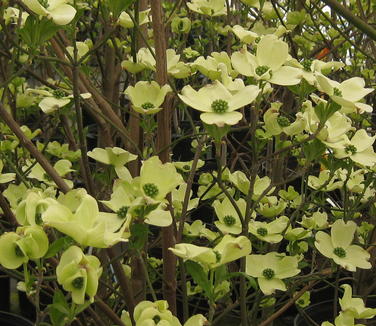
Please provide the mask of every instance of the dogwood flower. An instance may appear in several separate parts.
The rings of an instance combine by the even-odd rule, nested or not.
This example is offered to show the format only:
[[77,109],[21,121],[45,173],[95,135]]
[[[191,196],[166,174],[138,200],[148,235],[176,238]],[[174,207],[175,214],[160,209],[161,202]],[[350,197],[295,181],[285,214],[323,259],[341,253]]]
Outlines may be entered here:
[[268,218],[272,218],[280,214],[282,214],[287,205],[287,204],[284,199],[276,197],[277,196],[265,196],[257,209],[257,212],[261,214],[263,216]]
[[102,163],[107,164],[113,166],[118,177],[121,179],[129,181],[131,180],[131,176],[129,170],[124,165],[136,159],[138,155],[135,155],[121,148],[117,147],[106,147],[105,149],[101,148],[95,148],[87,153],[88,156]]
[[[145,325],[146,326],[154,326],[158,325],[167,326],[181,326],[181,324],[177,317],[174,316],[168,308],[168,303],[164,300],[158,300],[154,302],[148,301],[142,301],[136,305],[133,315],[135,321],[137,326]],[[184,326],[203,326],[207,323],[207,319],[201,314],[198,314],[191,317],[185,322]],[[126,326],[132,326],[132,324],[129,313],[126,311],[122,311],[121,319]]]
[[91,246],[99,248],[107,248],[121,241],[125,241],[122,237],[125,227],[124,219],[113,213],[99,212],[98,206],[96,200],[86,193],[85,189],[75,189],[59,197],[59,201],[52,199],[47,199],[48,203],[48,208],[42,214],[42,220],[47,225],[55,228],[61,232],[72,237],[75,241],[83,246]]
[[[247,195],[249,191],[250,183],[250,182],[246,175],[242,171],[238,170],[229,175],[229,180],[245,195]],[[256,179],[254,184],[252,200],[257,200],[270,185],[271,183],[271,179],[267,176],[262,177],[256,176]],[[274,191],[275,187],[272,187],[268,193],[266,195],[270,194]]]
[[198,57],[192,64],[192,68],[197,70],[207,77],[212,80],[217,80],[221,79],[223,67],[221,69],[221,64],[227,68],[227,73],[233,78],[237,77],[238,72],[232,68],[231,62],[230,58],[226,52],[222,51],[223,52],[212,52],[211,55],[205,58],[202,56]]
[[180,99],[186,104],[195,109],[205,113],[200,114],[200,117],[203,122],[207,124],[214,124],[222,128],[225,124],[230,125],[236,124],[243,117],[242,113],[236,111],[236,110],[249,104],[254,100],[255,100],[260,91],[260,90],[257,86],[251,85],[245,87],[235,94],[231,94],[223,84],[218,81],[214,81],[214,83],[203,87],[198,91],[196,91],[189,85],[184,87],[181,94],[179,94]]
[[[27,161],[21,170],[25,171],[31,169],[28,175],[29,178],[33,178],[50,186],[57,187],[55,183],[51,178],[45,171],[39,163],[35,163],[35,164],[31,161]],[[54,168],[58,174],[58,175],[62,177],[71,172],[76,171],[72,169],[71,170],[72,164],[70,161],[64,159],[58,161],[54,164]],[[67,179],[63,179],[70,189],[73,187],[73,182]]]
[[368,136],[367,132],[363,129],[361,129],[356,131],[350,141],[347,135],[342,136],[342,140],[335,143],[331,143],[323,142],[334,150],[334,156],[339,159],[349,158],[353,161],[359,164],[366,166],[373,166],[376,162],[376,154],[373,149],[373,144],[376,138],[376,136]]
[[[121,64],[122,68],[132,73],[137,73],[142,71],[146,69],[154,71],[156,70],[156,61],[152,53],[149,48],[141,48],[138,52],[136,58],[136,62],[133,61],[133,59],[124,60]],[[180,60],[180,55],[178,55],[174,49],[166,49],[167,63],[167,73],[175,78],[187,78],[191,73],[191,67]]]
[[186,260],[192,260],[200,264],[206,268],[209,269],[215,268],[219,266],[238,259],[247,255],[251,252],[252,248],[250,240],[244,236],[234,237],[230,235],[225,235],[217,245],[213,248],[203,247],[188,243],[182,243],[176,244],[174,248],[169,248],[174,254]]
[[167,194],[184,182],[182,177],[176,170],[175,166],[171,163],[164,163],[164,165],[156,155],[144,161],[141,168],[139,177],[134,178],[134,185],[140,190],[140,195],[145,197],[148,202],[153,203],[163,202]]
[[232,29],[233,32],[236,36],[242,43],[249,44],[253,43],[259,36],[257,33],[244,29],[243,27],[239,25],[235,25]]
[[376,308],[366,308],[364,302],[361,298],[352,298],[352,287],[348,284],[344,284],[340,286],[344,289],[343,297],[339,301],[342,311],[351,313],[355,319],[368,319],[373,318],[376,314]]
[[308,229],[313,230],[320,230],[324,229],[328,227],[328,213],[324,212],[317,211],[312,214],[312,216],[308,217],[305,215],[303,215],[302,220],[303,221],[299,222],[302,226]]
[[249,53],[245,48],[232,54],[231,59],[232,64],[237,71],[245,76],[251,76],[258,80],[262,80],[267,81],[273,84],[282,85],[295,85],[299,83],[301,79],[301,70],[297,68],[285,65],[289,58],[287,43],[280,40],[274,35],[264,35],[257,45],[256,55]]
[[366,326],[363,324],[354,324],[354,318],[352,314],[347,312],[343,312],[341,311],[337,317],[335,319],[334,324],[331,323],[327,321],[322,323],[321,326]]
[[181,17],[177,16],[173,18],[171,24],[171,30],[175,33],[181,33],[188,34],[191,29],[191,20],[187,17]]
[[85,295],[89,295],[91,303],[94,301],[94,297],[97,291],[98,287],[99,278],[102,272],[99,259],[97,257],[90,255],[85,255],[79,247],[75,246],[71,246],[61,256],[60,261],[56,269],[56,274],[58,283],[61,284],[66,291],[71,292],[73,302],[77,304],[84,304],[85,300]]
[[[122,11],[120,15],[118,20],[118,24],[123,27],[126,28],[133,28],[134,26],[133,20],[131,18],[129,14],[125,11]],[[139,14],[139,19],[138,26],[141,26],[150,22],[149,15],[149,13],[151,9],[146,9],[148,10],[140,11]]]
[[302,77],[311,85],[316,85],[317,81],[316,78],[316,73],[320,73],[326,75],[339,69],[345,66],[346,65],[342,62],[332,61],[327,62],[319,60],[303,60],[305,61],[299,63],[298,68],[299,66],[302,70]]
[[344,183],[340,178],[338,174],[333,174],[330,170],[324,169],[325,170],[321,170],[318,177],[311,175],[308,178],[308,184],[311,188],[325,192],[330,191],[341,188],[342,187]]
[[51,191],[51,187],[46,190],[42,192],[40,188],[32,188],[27,190],[24,196],[20,200],[16,208],[15,215],[18,223],[24,226],[33,225],[38,225],[42,224],[41,214],[46,208],[45,199],[50,198],[55,196],[55,191]]
[[9,232],[3,233],[0,237],[0,244],[1,248],[0,255],[0,264],[6,268],[11,269],[15,269],[25,263],[30,259],[38,259],[44,256],[48,250],[49,244],[48,238],[42,227],[38,226],[26,226],[22,227],[18,227],[16,232]]
[[[84,56],[88,51],[89,53],[90,48],[88,44],[84,42],[76,42],[77,52],[77,60],[81,60],[79,59]],[[66,49],[69,54],[73,59],[74,57],[74,48],[73,46],[70,46],[66,47]]]
[[219,233],[209,230],[201,220],[196,220],[190,224],[186,222],[184,224],[184,228],[183,233],[185,236],[194,237],[203,237],[209,240],[210,241],[214,241],[215,239],[219,237]]
[[217,16],[226,15],[227,12],[225,0],[191,0],[191,2],[187,2],[187,5],[191,10],[201,14],[210,16],[214,17]]
[[253,254],[246,257],[246,274],[247,274],[258,279],[258,283],[262,292],[266,295],[271,295],[277,290],[286,291],[287,289],[285,284],[282,280],[296,275],[300,273],[300,269],[298,268],[299,256],[286,256],[284,253],[270,252],[264,255],[257,255]]
[[359,246],[350,244],[352,243],[357,226],[353,221],[349,221],[346,223],[341,219],[335,221],[331,227],[331,236],[322,231],[317,232],[316,237],[315,245],[319,252],[325,256],[334,260],[335,263],[350,271],[355,272],[357,267],[365,269],[371,268],[371,265],[369,261],[370,255],[368,252]]
[[283,238],[282,233],[287,227],[289,223],[289,218],[285,216],[282,216],[277,218],[270,223],[252,220],[249,223],[249,232],[255,236],[259,239],[266,242],[273,243],[279,243]]
[[[14,24],[18,24],[17,23],[19,16],[19,9],[13,7],[9,7],[5,9],[3,17],[6,25],[10,23]],[[23,27],[29,14],[28,13],[24,11],[21,15],[21,21],[20,26]]]
[[371,106],[367,104],[359,102],[360,100],[370,93],[373,92],[373,88],[365,88],[365,82],[363,78],[358,77],[354,77],[344,81],[341,83],[330,79],[321,74],[316,75],[318,89],[323,92],[329,95],[331,99],[337,103],[342,106],[342,111],[345,113],[350,113],[356,111],[360,113],[367,112],[372,112],[373,110]]
[[[353,130],[352,124],[352,120],[344,114],[338,111],[331,116],[325,122],[324,126],[316,136],[319,140],[324,141],[330,146],[329,142],[330,143],[334,143],[340,141],[345,134],[349,131]],[[316,114],[315,109],[312,105],[311,101],[308,100],[303,103],[303,111],[302,118],[306,121],[305,127],[306,131],[312,134],[316,132],[320,124],[320,120]],[[311,95],[311,98],[316,102],[321,102],[326,105],[328,103],[317,96]]]
[[265,124],[264,128],[269,134],[274,136],[279,134],[284,133],[289,136],[299,134],[305,129],[306,123],[300,113],[296,114],[297,119],[291,123],[289,119],[285,116],[281,115],[279,110],[283,103],[277,102],[273,102],[275,103],[271,103],[271,107],[265,112],[263,117]]
[[154,81],[149,82],[145,81],[138,81],[135,86],[128,86],[124,93],[128,96],[132,104],[132,108],[137,112],[144,114],[154,114],[162,110],[161,106],[165,99],[167,93],[171,92],[171,86],[167,85],[160,87],[158,83]]
[[236,235],[241,233],[242,229],[241,218],[243,218],[245,214],[246,204],[245,200],[241,198],[235,202],[243,216],[239,216],[236,210],[228,198],[227,196],[223,201],[216,200],[212,205],[214,209],[219,221],[215,221],[214,223],[216,226],[222,233],[227,234],[227,233]]
[[43,2],[39,2],[38,0],[21,0],[30,10],[39,15],[52,19],[55,24],[60,25],[67,25],[72,21],[76,14],[76,9],[70,5],[67,4],[68,0],[47,0]]
[[[42,96],[43,98],[38,105],[43,112],[47,114],[52,113],[70,103],[73,99],[73,95],[69,94],[64,91],[57,89],[58,90],[49,91],[42,89],[27,89],[27,92],[30,93]],[[83,99],[87,99],[91,98],[91,93],[83,93],[79,95]]]

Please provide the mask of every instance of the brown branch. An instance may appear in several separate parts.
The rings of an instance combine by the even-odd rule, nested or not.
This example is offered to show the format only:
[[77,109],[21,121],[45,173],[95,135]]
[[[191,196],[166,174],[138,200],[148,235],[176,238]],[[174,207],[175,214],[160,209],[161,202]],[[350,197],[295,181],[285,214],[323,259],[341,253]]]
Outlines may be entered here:
[[114,323],[119,326],[126,326],[113,310],[101,299],[97,296],[95,298],[95,303]]
[[346,8],[337,0],[324,0],[322,1],[326,4],[333,10],[338,14],[346,19],[346,20],[366,34],[372,39],[376,42],[376,29],[375,29],[360,18],[352,14],[352,12]]
[[19,125],[13,118],[10,113],[8,113],[0,101],[0,116],[3,120],[17,137],[22,145],[22,146],[26,148],[42,167],[45,171],[52,179],[55,182],[59,189],[65,193],[69,191],[70,189],[66,183],[63,179],[57,172],[47,159],[45,157],[25,135],[21,129]]
[[134,307],[135,307],[133,291],[128,278],[127,277],[120,262],[119,261],[114,248],[112,247],[113,248],[108,248],[106,251],[111,261],[111,263],[114,269],[115,274],[120,285],[121,290],[125,299],[128,310],[132,323],[132,325],[135,325],[133,315]]
[[14,226],[18,225],[18,223],[7,201],[0,190],[0,206],[3,211],[4,214],[7,218],[10,224]]
[[[165,281],[163,289],[164,298],[168,301],[170,309],[175,316],[176,314],[176,289],[177,285],[175,272],[177,260],[175,255],[168,249],[175,246],[175,226],[173,222],[170,226],[162,228],[162,251],[164,264],[163,265],[163,277]],[[152,21],[155,45],[156,63],[156,81],[162,86],[168,83],[167,70],[166,45],[165,27],[163,23],[163,13],[161,0],[152,0],[151,5]],[[164,109],[157,114],[158,131],[157,132],[157,150],[165,149],[160,152],[160,159],[164,162],[169,162],[170,149],[168,145],[171,144],[171,117],[172,119],[171,108],[166,104],[170,101],[165,101]]]

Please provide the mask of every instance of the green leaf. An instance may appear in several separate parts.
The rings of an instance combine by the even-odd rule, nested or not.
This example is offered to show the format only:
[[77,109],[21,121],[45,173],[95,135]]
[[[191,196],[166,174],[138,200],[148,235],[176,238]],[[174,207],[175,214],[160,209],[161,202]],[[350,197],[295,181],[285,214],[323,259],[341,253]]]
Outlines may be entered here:
[[333,114],[341,108],[342,107],[338,104],[334,102],[329,102],[325,105],[324,103],[319,103],[314,109],[317,116],[322,124],[326,122]]
[[73,244],[74,242],[75,241],[71,238],[67,236],[60,238],[55,241],[50,245],[48,250],[44,258],[50,258],[56,255],[59,251],[63,251]]
[[320,159],[323,153],[324,155],[326,148],[326,147],[322,142],[317,139],[313,139],[315,140],[311,141],[303,146],[303,151],[305,156],[307,160],[312,161],[314,161],[316,159]]
[[218,127],[217,125],[213,124],[211,125],[203,123],[204,126],[206,131],[208,132],[208,134],[218,142],[220,142],[223,137],[227,135],[231,128],[231,126],[229,125],[225,125],[222,127]]
[[45,42],[54,36],[57,31],[63,27],[55,24],[50,20],[46,18],[39,20],[32,15],[29,15],[27,19],[23,28],[18,31],[19,35],[24,42],[32,49],[36,49],[37,47]]
[[305,19],[306,14],[307,13],[303,10],[299,11],[292,11],[287,14],[287,23],[290,24],[294,25],[298,25],[303,23]]
[[136,0],[108,0],[109,6],[109,8],[115,18],[117,19],[122,11],[124,11],[132,5]]
[[306,97],[310,94],[316,90],[316,88],[308,83],[306,80],[302,79],[301,83],[297,85],[289,86],[288,87],[289,90],[295,94],[301,96],[299,97],[304,98]]
[[189,275],[191,275],[193,279],[204,291],[206,295],[209,299],[211,301],[213,301],[213,289],[208,277],[207,273],[204,271],[201,265],[195,262],[191,261],[186,261],[185,264],[186,269]]
[[144,246],[148,239],[148,226],[145,224],[138,224],[136,223],[131,226],[131,236],[129,240],[129,247],[137,250],[141,250]]
[[222,265],[218,267],[217,267],[214,272],[215,272],[215,286],[219,285],[221,283],[225,280],[227,279],[228,273],[226,265]]
[[59,290],[54,293],[53,300],[53,304],[48,305],[48,309],[50,318],[53,326],[63,326],[67,325],[70,321],[69,318],[65,318],[70,315],[70,311],[69,306],[64,295],[61,290]]
[[74,311],[74,315],[78,315],[79,314],[83,311],[87,309],[91,304],[91,302],[89,301],[84,302],[86,303],[76,306]]

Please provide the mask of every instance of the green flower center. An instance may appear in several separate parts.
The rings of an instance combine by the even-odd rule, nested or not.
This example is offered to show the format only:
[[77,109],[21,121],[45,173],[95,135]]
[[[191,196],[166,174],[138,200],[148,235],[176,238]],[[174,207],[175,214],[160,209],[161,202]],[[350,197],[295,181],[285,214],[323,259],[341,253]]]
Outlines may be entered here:
[[342,97],[342,91],[337,88],[334,88],[333,90],[333,94],[336,96]]
[[283,116],[278,116],[277,119],[277,123],[278,123],[280,127],[288,127],[290,124],[290,122],[288,118]]
[[345,148],[345,152],[348,154],[355,155],[353,154],[357,153],[357,148],[353,145],[347,145]]
[[57,98],[62,98],[66,96],[65,92],[61,90],[57,89],[52,92],[54,97]]
[[128,207],[126,206],[124,206],[120,208],[116,213],[118,217],[122,219],[126,218],[126,217],[128,211]]
[[215,113],[225,113],[229,108],[228,102],[224,100],[219,99],[212,102],[211,107]]
[[226,215],[223,219],[225,225],[230,226],[234,225],[236,223],[236,219],[232,216],[230,215]]
[[150,103],[151,102],[147,102],[141,105],[141,106],[144,110],[148,110],[153,108],[155,107],[154,104]]
[[255,40],[255,42],[256,44],[260,42],[261,38],[262,37],[257,37]]
[[303,67],[304,70],[309,72],[311,71],[311,67],[313,60],[308,59],[306,60],[305,60],[301,63]]
[[272,279],[275,275],[275,274],[274,270],[273,270],[269,268],[265,269],[264,269],[262,273],[263,276],[268,280]]
[[346,252],[343,248],[339,247],[338,247],[334,249],[333,252],[335,255],[341,258],[345,258],[346,256]]
[[15,249],[15,253],[17,257],[23,257],[25,256],[23,252],[18,245],[16,245],[14,251]]
[[268,230],[266,228],[262,227],[261,227],[257,229],[257,234],[263,237],[264,237],[268,234]]
[[159,192],[158,188],[155,184],[151,183],[147,183],[143,185],[143,189],[145,194],[150,197],[153,198],[157,196]]
[[184,165],[183,168],[183,170],[190,170],[190,166],[188,165]]
[[255,71],[258,76],[261,76],[267,72],[270,68],[267,66],[260,66],[256,68]]
[[78,277],[74,279],[71,284],[72,284],[72,286],[76,289],[82,289],[82,288],[84,284],[84,278],[82,277]]
[[155,315],[153,318],[154,323],[157,324],[159,323],[161,319],[159,315]]

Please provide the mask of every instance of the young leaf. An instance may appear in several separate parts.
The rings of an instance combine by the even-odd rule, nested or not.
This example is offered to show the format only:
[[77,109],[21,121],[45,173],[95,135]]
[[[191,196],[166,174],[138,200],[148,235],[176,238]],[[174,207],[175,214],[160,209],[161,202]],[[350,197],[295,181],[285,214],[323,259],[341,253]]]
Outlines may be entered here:
[[60,238],[55,241],[50,245],[48,250],[44,258],[50,258],[56,255],[59,251],[63,251],[68,248],[68,247],[74,243],[74,240],[71,238],[67,236]]
[[321,155],[325,153],[326,147],[322,142],[317,139],[314,139],[314,140],[308,143],[303,146],[303,150],[304,154],[307,159],[307,160],[312,161],[316,159],[320,159]]
[[113,13],[114,18],[116,18],[117,19],[122,11],[124,11],[133,4],[136,0],[109,0],[109,7],[110,11]]
[[70,322],[68,317],[70,313],[69,306],[64,295],[61,290],[59,290],[54,293],[53,300],[53,304],[48,305],[48,309],[50,318],[53,326],[64,326],[68,324]]
[[133,224],[131,227],[131,237],[129,241],[129,244],[130,248],[135,248],[133,249],[141,250],[148,239],[148,226],[145,224]]
[[208,277],[207,273],[203,270],[202,266],[195,262],[191,261],[186,261],[185,264],[187,272],[191,275],[193,279],[205,292],[210,301],[213,301],[213,289]]

